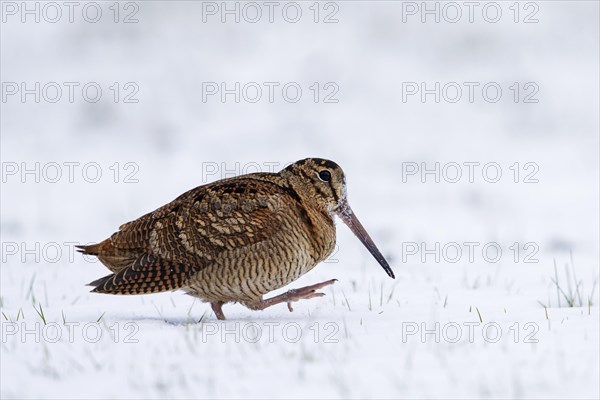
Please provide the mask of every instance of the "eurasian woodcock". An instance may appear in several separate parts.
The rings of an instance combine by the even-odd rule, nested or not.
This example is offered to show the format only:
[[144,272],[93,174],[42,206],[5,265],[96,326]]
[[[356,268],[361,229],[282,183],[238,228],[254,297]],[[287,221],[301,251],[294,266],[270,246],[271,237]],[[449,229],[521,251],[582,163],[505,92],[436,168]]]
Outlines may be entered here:
[[278,303],[286,303],[292,312],[291,302],[325,295],[316,291],[333,283],[335,279],[293,290],[269,299],[262,299],[265,294],[289,284],[312,269],[332,253],[336,239],[334,215],[338,216],[362,242],[391,278],[395,278],[391,268],[353,212],[347,201],[345,174],[337,164],[325,159],[309,158],[294,163],[276,173],[254,173],[221,180],[198,187],[181,195],[171,202],[135,220],[120,226],[119,231],[100,243],[78,247],[82,253],[96,256],[113,273],[88,284],[95,287],[91,292],[126,295],[155,293],[180,289],[211,304],[217,319],[225,319],[222,309],[223,303],[238,302],[253,310],[261,310]]

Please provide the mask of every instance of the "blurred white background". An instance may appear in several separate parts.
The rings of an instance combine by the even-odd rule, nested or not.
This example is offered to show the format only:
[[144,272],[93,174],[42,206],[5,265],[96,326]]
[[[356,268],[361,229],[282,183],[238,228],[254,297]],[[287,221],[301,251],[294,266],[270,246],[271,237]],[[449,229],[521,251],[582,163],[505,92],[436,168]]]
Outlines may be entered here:
[[[554,264],[571,265],[570,251],[586,295],[597,299],[599,236],[599,3],[592,1],[480,2],[471,8],[464,2],[314,1],[264,3],[179,1],[75,2],[73,10],[63,3],[2,1],[1,38],[1,160],[2,308],[13,314],[32,303],[27,287],[32,276],[57,316],[81,296],[76,318],[94,321],[104,310],[112,319],[127,318],[125,304],[140,304],[139,300],[89,296],[85,283],[106,273],[101,265],[70,258],[67,242],[89,243],[104,239],[122,224],[162,205],[188,189],[233,173],[255,172],[255,165],[278,168],[305,157],[327,157],[342,165],[348,177],[350,203],[397,272],[401,287],[394,293],[413,315],[431,314],[432,305],[419,305],[420,298],[431,299],[437,287],[461,291],[465,280],[488,282],[485,288],[455,297],[465,311],[475,296],[499,307],[527,308],[543,319],[542,303],[555,307]],[[562,382],[543,368],[543,358],[532,364],[523,376],[544,376],[536,387],[513,383],[498,387],[476,374],[464,374],[482,385],[472,389],[467,377],[454,393],[450,384],[437,391],[413,382],[426,382],[427,369],[412,366],[418,379],[378,390],[362,379],[345,391],[323,384],[323,393],[293,384],[266,392],[244,386],[208,391],[192,386],[145,391],[124,383],[123,393],[106,388],[77,394],[92,396],[241,396],[298,396],[316,394],[331,396],[422,396],[458,394],[469,396],[598,396],[598,343],[584,365]],[[405,254],[405,243],[496,242],[505,250],[499,264],[479,258],[472,262],[444,263]],[[337,262],[316,268],[341,280],[384,279],[383,274],[349,232],[339,227]],[[28,368],[12,368],[29,352],[3,344],[2,393],[13,397],[44,394],[23,384]],[[460,182],[435,181],[433,175],[403,175],[409,165],[423,166],[457,164],[463,166]],[[33,248],[57,242],[64,253],[52,264],[24,254],[23,247]],[[537,264],[514,262],[510,245],[535,243]],[[503,175],[496,184],[482,178],[481,165],[497,162]],[[573,332],[572,341],[598,336],[596,299],[590,333]],[[303,90],[295,103],[281,93],[286,83]],[[231,93],[221,98],[221,84],[232,90],[239,81],[239,103]],[[473,184],[468,181],[466,162],[478,162]],[[472,360],[472,366],[489,362],[483,349]],[[434,90],[439,82],[439,91],[422,96],[421,85]],[[503,91],[497,102],[489,100],[498,86]],[[97,102],[90,101],[97,86],[103,91]],[[262,97],[254,103],[256,85],[262,89]],[[265,81],[275,88],[272,102]],[[53,184],[57,163],[62,177]],[[252,319],[253,315],[241,309],[237,315]],[[353,382],[351,375],[343,375],[339,382]],[[538,182],[524,183],[529,172]],[[369,366],[368,354],[356,356]],[[286,363],[285,358],[273,357],[272,363]],[[52,394],[65,394],[57,383]],[[456,86],[463,96],[454,103]],[[587,341],[580,351],[590,355]],[[398,308],[395,319],[407,316]],[[63,91],[56,103],[56,86]],[[471,102],[467,82],[474,88]],[[82,87],[92,85],[85,98]],[[71,183],[68,165],[74,165]]]

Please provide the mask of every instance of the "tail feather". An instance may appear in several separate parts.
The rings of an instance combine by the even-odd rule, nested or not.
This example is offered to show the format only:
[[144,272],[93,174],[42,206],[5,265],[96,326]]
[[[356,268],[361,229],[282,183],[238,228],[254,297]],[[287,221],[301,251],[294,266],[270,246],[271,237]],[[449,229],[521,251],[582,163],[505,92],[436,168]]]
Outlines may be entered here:
[[111,274],[98,279],[93,281],[85,285],[88,286],[92,286],[96,288],[91,291],[96,291],[94,290],[98,288],[96,287],[102,286],[109,280],[113,278],[115,274]]
[[143,254],[131,266],[87,284],[96,287],[91,291],[96,293],[119,294],[123,295],[155,293],[174,290],[178,289],[182,287],[192,271],[186,265],[168,260],[165,260],[153,255]]
[[79,252],[85,255],[94,256],[114,273],[131,266],[145,251],[142,249],[123,249],[116,247],[110,239],[96,244],[86,245],[80,245],[76,246]]
[[99,244],[85,245],[76,245],[77,251],[83,254],[98,256],[102,248],[102,243],[97,243]]

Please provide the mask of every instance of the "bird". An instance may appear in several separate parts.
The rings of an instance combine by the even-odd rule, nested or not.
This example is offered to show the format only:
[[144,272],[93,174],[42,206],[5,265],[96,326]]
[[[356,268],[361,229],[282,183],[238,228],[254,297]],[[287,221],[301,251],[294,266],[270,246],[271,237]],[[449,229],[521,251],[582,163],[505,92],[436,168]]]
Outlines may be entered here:
[[112,273],[88,284],[93,287],[92,292],[117,295],[138,295],[180,290],[210,304],[217,319],[224,320],[223,305],[227,303],[239,303],[252,310],[263,310],[276,304],[287,303],[288,311],[293,311],[292,302],[324,296],[319,290],[338,281],[333,279],[297,289],[266,299],[265,295],[289,284],[311,270],[333,252],[336,240],[336,216],[348,226],[391,278],[395,278],[393,271],[351,208],[347,200],[346,177],[340,166],[333,161],[319,158],[306,158],[289,165],[278,172],[257,172],[219,180],[191,189],[164,206],[120,226],[118,231],[97,244],[77,246],[80,253],[97,257]]

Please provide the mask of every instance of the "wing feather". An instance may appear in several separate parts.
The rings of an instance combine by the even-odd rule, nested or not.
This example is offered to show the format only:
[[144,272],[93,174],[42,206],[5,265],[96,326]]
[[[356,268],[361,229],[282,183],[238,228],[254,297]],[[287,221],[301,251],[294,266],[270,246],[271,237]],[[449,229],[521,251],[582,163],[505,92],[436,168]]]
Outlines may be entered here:
[[266,240],[274,235],[282,228],[282,214],[290,203],[289,194],[286,189],[272,182],[253,179],[250,175],[243,179],[226,180],[192,189],[166,205],[133,221],[123,224],[118,232],[97,245],[81,246],[81,252],[95,255],[114,273],[89,284],[95,287],[94,292],[121,294],[137,294],[173,290],[181,287],[189,276],[213,262],[222,253],[240,249]]

